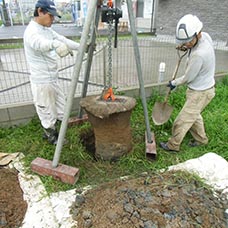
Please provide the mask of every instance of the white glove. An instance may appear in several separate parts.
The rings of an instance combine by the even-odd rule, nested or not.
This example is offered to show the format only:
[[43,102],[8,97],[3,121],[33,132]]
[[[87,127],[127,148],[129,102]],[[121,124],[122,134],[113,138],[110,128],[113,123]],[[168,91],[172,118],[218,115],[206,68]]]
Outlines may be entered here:
[[71,51],[68,46],[64,43],[59,41],[54,41],[53,44],[54,49],[55,47],[56,52],[61,58],[67,56],[69,53],[72,57],[73,55],[72,49]]

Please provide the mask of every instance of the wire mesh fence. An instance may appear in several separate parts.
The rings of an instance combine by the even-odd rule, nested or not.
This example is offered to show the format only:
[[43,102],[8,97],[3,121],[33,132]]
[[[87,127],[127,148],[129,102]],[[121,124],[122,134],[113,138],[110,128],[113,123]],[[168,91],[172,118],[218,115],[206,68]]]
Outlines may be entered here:
[[[26,102],[32,102],[32,94],[31,94],[29,78],[30,73],[25,58],[22,40],[0,41],[0,106],[5,105],[19,104]],[[175,50],[175,41],[173,37],[165,36],[139,36],[138,40],[144,84],[147,85],[151,84],[154,85],[161,82],[165,82],[171,79],[178,57]],[[113,48],[112,53],[112,86],[119,90],[134,87],[139,87],[133,47],[131,36],[123,38],[119,38],[117,48]],[[96,50],[94,53],[88,85],[87,95],[101,93],[107,79],[108,59],[107,39],[103,38],[97,39]],[[69,90],[70,85],[74,70],[74,64],[77,60],[77,53],[75,52],[73,57],[69,56],[58,59],[59,71],[59,81],[61,86],[66,94]],[[228,56],[228,49],[224,42],[215,41],[214,45],[216,52],[216,74],[228,74],[228,66],[227,62]],[[85,68],[87,57],[85,54],[79,78],[75,92],[75,96],[80,96],[82,92],[82,87],[84,79]],[[166,66],[165,71],[161,78],[158,70],[161,62],[165,62]],[[184,65],[184,59],[181,64],[178,76],[183,75]]]

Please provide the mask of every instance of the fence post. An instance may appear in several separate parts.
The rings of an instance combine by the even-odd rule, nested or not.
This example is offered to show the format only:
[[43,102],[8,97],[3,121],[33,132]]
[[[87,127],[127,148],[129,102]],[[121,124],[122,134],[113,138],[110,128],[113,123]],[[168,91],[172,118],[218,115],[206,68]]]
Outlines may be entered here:
[[157,12],[158,4],[158,0],[152,0],[152,6],[151,21],[151,27],[150,31],[152,35],[156,35],[156,22]]
[[3,5],[2,8],[2,17],[4,26],[9,26],[10,24],[9,16],[7,12],[7,8],[6,5],[5,0],[2,0]]

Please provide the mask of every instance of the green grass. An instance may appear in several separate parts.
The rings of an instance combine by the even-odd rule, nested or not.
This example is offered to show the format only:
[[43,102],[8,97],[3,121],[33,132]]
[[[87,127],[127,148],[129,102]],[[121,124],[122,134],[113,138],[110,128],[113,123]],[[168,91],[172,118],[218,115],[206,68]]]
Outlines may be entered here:
[[[189,134],[186,135],[181,146],[181,152],[175,154],[171,154],[160,149],[158,145],[160,141],[166,141],[171,134],[172,125],[175,118],[185,101],[185,87],[179,87],[176,91],[172,93],[169,100],[170,104],[174,106],[174,110],[169,121],[161,126],[155,126],[150,118],[153,106],[156,101],[165,98],[155,93],[148,101],[148,109],[151,129],[155,134],[157,146],[157,161],[151,161],[145,158],[145,141],[144,137],[146,129],[141,101],[137,97],[137,104],[131,116],[131,122],[133,141],[133,149],[128,155],[124,156],[117,162],[111,162],[95,161],[92,154],[86,150],[81,140],[81,136],[87,132],[91,132],[91,126],[88,122],[81,125],[74,126],[67,129],[67,138],[70,142],[62,148],[60,163],[76,167],[80,169],[80,177],[78,181],[74,186],[62,183],[54,180],[50,177],[41,177],[42,180],[48,192],[52,192],[71,189],[77,187],[82,187],[88,185],[93,185],[112,180],[121,176],[130,175],[136,176],[143,172],[153,172],[184,161],[201,156],[206,153],[213,152],[228,160],[228,94],[228,79],[224,78],[221,82],[217,83],[216,88],[216,96],[203,113],[206,131],[209,139],[209,144],[205,146],[192,148],[188,147],[188,143],[191,138]],[[0,152],[22,152],[25,156],[24,161],[29,173],[31,171],[29,168],[31,161],[37,157],[41,157],[49,160],[53,159],[55,147],[42,140],[42,128],[37,118],[34,118],[31,122],[24,126],[7,128],[0,128]]]

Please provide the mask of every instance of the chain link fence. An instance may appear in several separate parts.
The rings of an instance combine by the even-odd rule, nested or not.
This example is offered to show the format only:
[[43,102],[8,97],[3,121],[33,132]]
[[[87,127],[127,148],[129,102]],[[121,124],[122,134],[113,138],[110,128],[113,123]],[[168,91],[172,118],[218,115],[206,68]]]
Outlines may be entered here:
[[[0,3],[0,22],[7,26],[12,25],[10,26],[17,25],[25,25],[29,23],[33,16],[33,14],[37,0],[20,0],[16,1],[14,0],[4,1],[5,5]],[[70,2],[57,2],[56,5],[58,11],[61,15],[61,22],[73,22],[73,16],[72,7],[74,4]],[[60,22],[60,19],[56,19],[56,20]]]
[[[24,53],[22,40],[7,40],[0,42],[0,106],[5,105],[19,104],[26,102],[32,102],[32,96],[30,88],[29,75],[30,75]],[[173,37],[163,36],[151,37],[153,36],[139,36],[138,41],[140,52],[141,61],[144,84],[153,86],[159,83],[164,83],[171,79],[178,57],[175,48],[175,41]],[[123,38],[119,38],[117,48],[113,48],[112,53],[112,87],[118,90],[129,88],[139,87],[133,47],[131,36]],[[109,67],[107,38],[98,38],[96,46],[96,51],[94,52],[87,92],[87,95],[101,93],[107,80],[108,69]],[[58,60],[59,70],[59,81],[66,95],[69,90],[71,79],[73,76],[74,65],[78,53],[74,52],[74,57],[68,56]],[[226,75],[228,72],[228,49],[224,42],[214,42],[214,46],[216,51],[216,75]],[[80,96],[82,92],[82,86],[84,79],[84,75],[87,56],[85,54],[75,94],[75,96]],[[159,66],[161,62],[165,62],[165,72],[159,75]],[[178,77],[183,73],[185,60],[183,60],[178,73]]]

